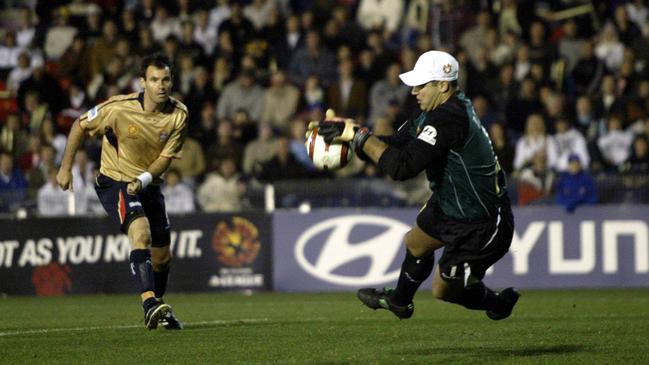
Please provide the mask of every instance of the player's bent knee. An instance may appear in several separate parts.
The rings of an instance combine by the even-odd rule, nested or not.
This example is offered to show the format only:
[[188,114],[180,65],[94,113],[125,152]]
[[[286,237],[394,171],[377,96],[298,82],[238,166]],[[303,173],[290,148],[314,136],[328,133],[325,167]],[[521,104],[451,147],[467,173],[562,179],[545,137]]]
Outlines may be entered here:
[[152,255],[152,262],[154,271],[165,271],[171,266],[172,256],[168,246],[160,248],[161,247],[154,247],[151,249]]

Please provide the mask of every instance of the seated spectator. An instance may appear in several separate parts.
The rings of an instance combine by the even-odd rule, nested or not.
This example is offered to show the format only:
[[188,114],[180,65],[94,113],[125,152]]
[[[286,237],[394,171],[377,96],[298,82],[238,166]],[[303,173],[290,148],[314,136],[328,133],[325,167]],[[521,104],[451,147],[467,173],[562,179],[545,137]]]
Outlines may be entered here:
[[0,130],[0,151],[9,152],[15,158],[17,158],[23,154],[28,144],[28,135],[24,130],[20,128],[20,120],[17,114],[12,113],[7,116],[4,124]]
[[556,185],[556,202],[565,207],[569,213],[574,212],[577,207],[581,205],[591,205],[597,203],[598,199],[598,195],[594,179],[583,169],[579,156],[575,154],[571,154],[568,159],[569,163],[567,171],[561,174]]
[[297,118],[292,121],[291,126],[291,131],[290,150],[293,157],[307,169],[310,170],[314,170],[315,168],[308,154],[305,144],[306,122],[299,118]]
[[276,129],[283,132],[289,131],[288,124],[290,120],[296,112],[300,97],[299,89],[287,82],[285,73],[281,71],[276,71],[271,78],[271,85],[264,91],[263,108],[261,122],[270,124]]
[[243,172],[248,175],[252,175],[260,172],[261,165],[272,158],[276,154],[277,144],[273,135],[273,131],[269,123],[260,125],[258,138],[247,144],[244,150],[243,159]]
[[50,169],[48,172],[48,182],[38,190],[37,204],[38,214],[41,216],[53,217],[51,216],[63,216],[68,215],[69,192],[63,191],[57,184],[56,179],[57,169]]
[[587,169],[590,163],[590,157],[584,136],[576,129],[572,125],[569,119],[565,116],[561,116],[555,120],[555,130],[556,132],[553,137],[557,151],[557,160],[553,166],[557,172],[562,172],[568,170],[568,164],[569,156],[576,154],[582,164],[582,168]]
[[216,141],[207,151],[206,155],[207,171],[213,171],[218,170],[220,162],[226,158],[232,158],[237,166],[241,165],[243,153],[243,146],[234,139],[232,121],[223,118],[218,125]]
[[328,107],[332,108],[340,115],[356,119],[364,119],[367,114],[367,87],[364,82],[354,76],[354,64],[352,60],[347,59],[341,61],[338,67],[338,77],[337,81],[332,83],[327,90],[327,101]]
[[51,117],[47,116],[43,121],[41,128],[41,138],[44,143],[50,145],[55,148],[56,156],[55,158],[56,164],[60,164],[62,159],[67,139],[66,135],[59,133]]
[[182,153],[182,158],[172,160],[170,167],[178,170],[178,172],[181,177],[181,181],[191,188],[194,188],[197,181],[201,179],[205,171],[206,167],[205,156],[200,144],[194,139],[190,137],[187,137],[183,145],[181,153]]
[[401,70],[401,66],[395,62],[388,67],[384,78],[373,84],[370,89],[369,106],[369,123],[367,124],[373,125],[378,118],[385,114],[390,102],[396,102],[398,106],[403,104],[410,91],[408,87],[400,81],[398,76]]
[[498,159],[501,168],[508,174],[512,173],[513,171],[514,149],[506,133],[506,131],[502,123],[498,122],[493,122],[489,128],[489,135],[491,139],[494,151]]
[[234,159],[230,158],[225,158],[221,163],[218,172],[213,172],[208,174],[205,180],[198,189],[197,196],[199,204],[204,212],[218,212],[225,211],[232,212],[241,210],[243,205],[241,197],[245,192],[245,185],[240,180]]
[[17,66],[12,69],[7,78],[7,87],[11,94],[14,95],[17,93],[20,83],[30,77],[32,73],[29,56],[27,52],[21,52],[18,57]]
[[604,167],[610,171],[615,171],[626,162],[629,156],[633,139],[633,134],[630,132],[622,129],[622,121],[620,115],[612,115],[608,121],[608,130],[597,139],[597,143]]
[[547,165],[545,153],[539,150],[532,158],[532,164],[521,171],[516,188],[518,195],[518,205],[525,205],[536,202],[544,202],[548,197],[552,190],[555,178],[554,172]]
[[623,166],[621,170],[626,173],[643,174],[649,173],[649,142],[646,135],[637,135],[634,140],[629,158]]
[[277,143],[277,154],[271,159],[262,165],[261,171],[258,176],[259,180],[272,182],[280,180],[297,179],[306,178],[310,176],[309,172],[303,165],[299,163],[291,153],[288,138],[283,136],[278,138]]
[[295,52],[290,62],[289,71],[293,82],[300,87],[304,85],[307,78],[312,75],[316,75],[326,87],[335,80],[336,72],[336,60],[334,54],[321,44],[320,35],[317,30],[312,29],[307,32],[305,45]]
[[94,193],[96,171],[97,171],[93,161],[89,160],[88,155],[85,149],[79,149],[75,155],[74,162],[71,170],[72,176],[73,190],[75,198],[75,215],[82,215],[93,211],[89,208],[89,199],[92,194],[89,194],[89,191]]
[[165,198],[165,207],[168,214],[183,214],[195,212],[194,193],[192,188],[182,182],[182,176],[179,170],[172,167],[165,174],[165,183],[162,188],[161,191]]
[[261,118],[263,105],[262,101],[264,97],[264,91],[260,86],[256,84],[255,79],[254,70],[245,69],[240,73],[238,78],[226,85],[218,102],[217,113],[218,118],[234,118],[235,113],[239,110],[245,110],[249,113],[250,117],[253,121],[259,121]]
[[543,117],[539,114],[531,114],[527,119],[524,135],[516,143],[515,155],[513,165],[515,171],[519,171],[526,167],[531,165],[532,159],[535,154],[540,151],[545,151],[547,167],[553,166],[556,159],[556,148],[553,139],[546,134],[546,129]]
[[47,183],[49,171],[58,167],[55,161],[56,153],[54,147],[48,144],[44,144],[40,146],[38,162],[30,169],[24,172],[28,182],[28,199],[35,199],[40,188]]
[[19,207],[25,200],[28,183],[24,176],[19,169],[15,168],[13,157],[9,152],[4,151],[0,151],[0,212],[8,212],[13,211]]

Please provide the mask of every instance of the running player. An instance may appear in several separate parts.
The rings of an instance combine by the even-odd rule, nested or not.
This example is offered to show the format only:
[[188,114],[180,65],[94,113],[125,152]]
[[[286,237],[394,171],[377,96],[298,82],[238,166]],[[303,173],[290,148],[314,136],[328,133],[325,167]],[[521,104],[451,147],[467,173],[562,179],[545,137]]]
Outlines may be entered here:
[[170,306],[162,301],[166,288],[171,260],[170,243],[170,228],[160,187],[162,175],[170,165],[172,158],[180,158],[186,131],[187,109],[185,105],[170,96],[172,81],[171,62],[163,55],[151,55],[142,60],[140,83],[144,92],[114,96],[83,114],[72,126],[57,179],[59,185],[63,190],[72,189],[71,168],[75,153],[82,146],[86,136],[103,136],[100,172],[96,179],[95,189],[107,213],[129,237],[131,243],[130,264],[131,273],[139,285],[144,313],[144,324],[149,329],[155,329],[160,324],[169,329],[181,329],[182,325],[174,315]]
[[351,141],[358,156],[370,160],[395,180],[408,180],[425,170],[433,195],[418,214],[415,226],[405,235],[406,254],[395,289],[364,288],[358,291],[358,298],[371,309],[387,309],[401,319],[410,318],[414,311],[413,298],[421,283],[431,274],[434,264],[434,254],[437,249],[444,248],[433,278],[433,296],[475,310],[484,310],[490,319],[499,320],[509,316],[519,297],[518,290],[509,287],[498,293],[485,286],[482,280],[487,269],[505,255],[511,244],[514,222],[508,197],[505,177],[492,148],[490,139],[477,116],[470,101],[457,87],[458,61],[447,52],[429,51],[419,57],[413,70],[400,75],[401,80],[411,88],[422,112],[416,118],[405,122],[393,137],[378,139],[365,128],[359,128],[352,119],[329,118],[320,123],[312,122],[311,129],[319,125],[319,133],[325,137],[325,141]]

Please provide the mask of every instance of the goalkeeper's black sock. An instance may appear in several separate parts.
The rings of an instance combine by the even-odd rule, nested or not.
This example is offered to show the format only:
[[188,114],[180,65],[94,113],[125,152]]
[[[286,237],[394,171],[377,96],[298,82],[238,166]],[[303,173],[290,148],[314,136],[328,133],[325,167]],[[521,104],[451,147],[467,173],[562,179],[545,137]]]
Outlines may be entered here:
[[153,271],[155,285],[154,286],[155,298],[162,298],[166,291],[169,274],[169,267],[164,270],[158,271]]
[[478,310],[495,310],[499,304],[499,300],[497,294],[489,288],[485,286],[483,282],[479,281],[464,288],[464,290],[453,300],[451,302],[459,304],[469,309]]
[[434,265],[434,252],[424,257],[416,257],[412,255],[408,249],[406,249],[406,256],[402,264],[401,270],[396,289],[392,293],[390,297],[397,305],[407,305],[411,303],[415,294],[422,282],[426,280],[431,273]]

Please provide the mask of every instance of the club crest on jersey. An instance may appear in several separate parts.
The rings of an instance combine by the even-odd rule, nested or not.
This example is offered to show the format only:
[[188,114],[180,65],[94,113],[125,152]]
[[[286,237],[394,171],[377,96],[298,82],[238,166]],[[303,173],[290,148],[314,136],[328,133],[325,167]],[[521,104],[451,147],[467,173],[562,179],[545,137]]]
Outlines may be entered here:
[[169,133],[165,131],[161,131],[159,136],[160,142],[163,142],[167,140],[169,136]]
[[129,139],[130,138],[136,138],[138,134],[138,129],[136,125],[134,124],[129,124],[128,127],[127,131]]
[[98,113],[98,109],[96,105],[95,107],[94,107],[88,111],[88,121],[90,121],[97,117]]

